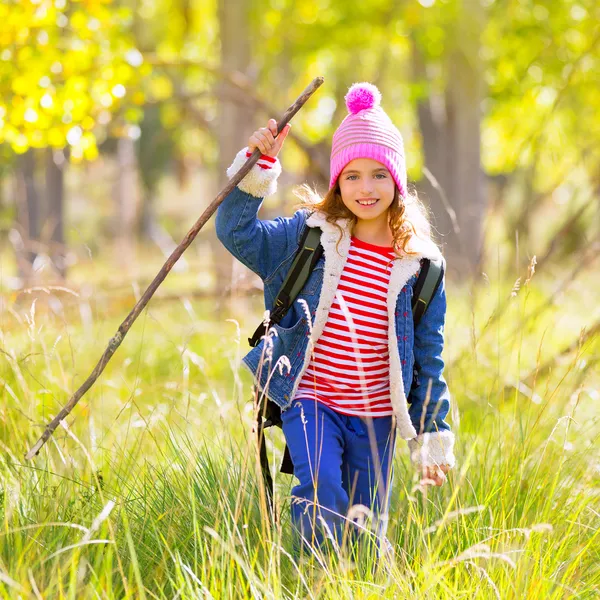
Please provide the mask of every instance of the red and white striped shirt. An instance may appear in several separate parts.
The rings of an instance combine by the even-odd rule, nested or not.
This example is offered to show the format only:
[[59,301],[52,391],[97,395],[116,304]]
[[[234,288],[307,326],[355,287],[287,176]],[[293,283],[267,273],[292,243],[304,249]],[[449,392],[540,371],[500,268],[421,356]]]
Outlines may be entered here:
[[305,398],[316,399],[342,414],[376,417],[393,415],[390,398],[389,371],[387,292],[394,255],[393,248],[379,246],[364,242],[352,236],[350,249],[324,329],[316,343],[307,368],[299,384],[295,398]]

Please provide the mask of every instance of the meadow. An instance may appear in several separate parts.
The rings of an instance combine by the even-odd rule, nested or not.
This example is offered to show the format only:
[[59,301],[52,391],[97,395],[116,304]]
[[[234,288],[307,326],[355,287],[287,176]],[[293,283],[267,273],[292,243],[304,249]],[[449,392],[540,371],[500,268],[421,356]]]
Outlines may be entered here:
[[87,376],[140,290],[103,295],[97,286],[89,296],[48,288],[6,297],[1,314],[0,403],[0,589],[3,598],[428,598],[596,598],[600,596],[600,425],[598,416],[600,340],[591,328],[600,316],[589,270],[574,278],[567,260],[559,270],[550,266],[536,273],[488,273],[471,286],[449,285],[445,352],[446,374],[453,400],[451,423],[457,435],[457,465],[442,488],[423,488],[401,440],[396,450],[393,493],[388,533],[395,552],[375,565],[372,557],[336,561],[317,553],[298,563],[292,556],[289,514],[291,477],[275,472],[282,457],[283,437],[279,430],[268,431],[268,447],[276,484],[277,524],[267,519],[252,433],[251,380],[239,360],[247,348],[246,340],[263,314],[259,295],[233,304],[230,314],[215,314],[214,301],[181,294],[150,302],[100,379],[33,461],[23,459],[45,425]]

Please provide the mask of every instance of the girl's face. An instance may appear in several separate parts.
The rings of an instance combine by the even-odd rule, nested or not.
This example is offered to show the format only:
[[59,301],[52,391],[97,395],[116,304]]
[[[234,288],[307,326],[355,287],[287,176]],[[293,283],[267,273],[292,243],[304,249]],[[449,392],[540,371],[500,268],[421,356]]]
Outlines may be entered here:
[[387,219],[389,208],[393,202],[395,191],[395,182],[388,170],[383,164],[369,158],[360,158],[351,161],[345,166],[338,179],[342,200],[345,206],[360,220],[382,220]]

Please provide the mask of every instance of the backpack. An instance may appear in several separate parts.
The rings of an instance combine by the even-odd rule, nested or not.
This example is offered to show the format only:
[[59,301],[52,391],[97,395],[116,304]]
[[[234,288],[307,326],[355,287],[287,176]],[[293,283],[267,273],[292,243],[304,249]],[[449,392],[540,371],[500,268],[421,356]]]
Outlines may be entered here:
[[[300,239],[299,246],[292,264],[275,300],[268,324],[262,322],[248,341],[251,347],[257,346],[272,324],[278,324],[286,314],[293,302],[304,286],[313,269],[323,252],[323,248],[320,242],[321,229],[305,226]],[[421,260],[421,268],[419,276],[414,286],[412,302],[413,321],[416,328],[439,286],[444,274],[444,259],[432,260],[426,258]],[[273,426],[282,427],[281,408],[263,394],[262,404],[259,408],[256,426],[259,442],[260,464],[270,509],[272,508],[273,483],[269,465],[264,436],[264,429]],[[286,444],[280,473],[293,474],[293,464]],[[419,386],[418,376],[419,366],[415,363],[413,370],[413,381],[411,389]]]

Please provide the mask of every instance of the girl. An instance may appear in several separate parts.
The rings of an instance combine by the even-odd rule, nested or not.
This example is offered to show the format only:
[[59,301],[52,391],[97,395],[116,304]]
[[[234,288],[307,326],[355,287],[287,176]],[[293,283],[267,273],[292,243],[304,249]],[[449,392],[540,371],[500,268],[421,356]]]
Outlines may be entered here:
[[[446,307],[445,284],[443,278],[417,328],[413,327],[411,300],[422,258],[440,258],[440,251],[430,238],[427,219],[419,201],[408,192],[402,136],[380,106],[381,94],[372,83],[353,84],[345,98],[349,113],[334,134],[331,153],[329,190],[322,199],[305,185],[299,190],[304,202],[292,217],[263,221],[256,217],[264,197],[274,193],[281,167],[277,157],[290,130],[289,124],[278,136],[274,118],[254,133],[227,172],[230,179],[258,146],[263,157],[218,208],[216,223],[217,236],[231,253],[264,280],[265,307],[272,311],[274,299],[291,265],[304,227],[320,227],[323,254],[287,315],[243,359],[261,392],[282,408],[283,429],[299,484],[292,489],[291,518],[299,542],[322,544],[325,537],[337,545],[358,531],[351,523],[358,511],[372,516],[379,549],[383,550],[389,505],[395,432],[408,441],[412,461],[422,470],[424,484],[441,485],[454,462],[454,436],[445,420],[451,400],[443,374],[442,348]],[[265,354],[271,359],[266,369],[262,364]]]

